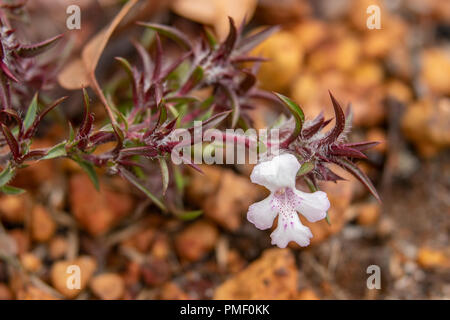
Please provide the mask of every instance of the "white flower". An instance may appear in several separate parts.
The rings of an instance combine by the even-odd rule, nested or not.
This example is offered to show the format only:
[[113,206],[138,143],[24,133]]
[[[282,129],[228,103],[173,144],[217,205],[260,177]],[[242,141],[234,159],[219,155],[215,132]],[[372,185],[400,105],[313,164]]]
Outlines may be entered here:
[[295,186],[296,174],[300,168],[300,164],[295,156],[291,154],[283,154],[273,158],[272,160],[263,162],[255,166],[250,177],[252,182],[263,186],[270,190],[271,194],[265,199],[250,206],[247,215],[247,219],[254,224],[257,228],[262,230],[270,228],[273,224],[274,219],[278,214],[278,225],[271,235],[272,243],[284,249],[291,240],[302,246],[309,245],[312,234],[309,228],[303,225],[298,216],[297,212],[300,212],[309,222],[314,222],[326,218],[326,213],[330,206],[326,193],[319,191],[312,193],[307,193],[297,190]]

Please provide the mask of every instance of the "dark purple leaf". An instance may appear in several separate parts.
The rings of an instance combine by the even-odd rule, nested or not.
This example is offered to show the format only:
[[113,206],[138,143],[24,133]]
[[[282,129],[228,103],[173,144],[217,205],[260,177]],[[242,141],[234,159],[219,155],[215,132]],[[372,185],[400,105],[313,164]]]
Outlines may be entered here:
[[310,138],[311,137],[315,134],[323,127],[324,119],[323,113],[320,113],[315,119],[308,123],[305,123],[302,129],[302,136],[306,139]]
[[335,125],[333,129],[319,142],[321,145],[325,145],[330,144],[336,141],[340,135],[344,130],[345,126],[345,116],[342,109],[339,104],[331,93],[330,91],[329,94],[331,98],[334,109],[335,115],[336,115],[335,120]]
[[135,41],[133,41],[133,44],[138,52],[139,55],[141,60],[142,60],[144,71],[144,73],[146,77],[150,77],[150,76],[152,72],[152,62],[150,57],[147,51],[139,42]]
[[23,161],[28,160],[34,160],[35,158],[39,158],[44,156],[48,153],[47,152],[46,150],[31,150],[33,151],[29,151],[26,155],[23,156],[21,160]]
[[155,157],[158,155],[158,151],[152,146],[141,146],[139,147],[133,147],[127,148],[120,150],[120,156],[125,158],[137,155],[140,155],[148,157]]
[[24,134],[24,138],[29,138],[33,136],[37,128],[37,127],[44,117],[52,110],[61,103],[69,97],[65,96],[56,100],[51,104],[47,107],[37,116],[32,125]]
[[94,145],[94,146],[102,144],[113,141],[115,140],[115,136],[114,133],[110,132],[99,131],[91,135],[89,139],[92,145]]
[[153,78],[152,76],[153,81],[156,81],[160,77],[162,61],[162,47],[160,38],[158,34],[157,33],[155,37],[156,41],[156,50],[153,74]]
[[348,147],[341,145],[332,145],[330,148],[330,154],[336,156],[341,156],[346,157],[363,159],[367,159],[367,156],[360,151],[356,149]]
[[351,143],[343,144],[344,147],[348,147],[356,149],[360,151],[364,151],[374,147],[381,143],[379,142],[359,142],[357,143]]
[[11,109],[0,110],[0,122],[6,125],[10,118],[14,119],[17,124],[18,124],[19,128],[19,136],[18,134],[19,140],[21,136],[22,138],[23,132],[23,122],[22,120],[15,110]]
[[22,45],[18,48],[17,53],[19,56],[25,58],[34,57],[40,54],[55,44],[59,39],[63,37],[63,34],[60,34],[44,41],[35,44],[27,45]]
[[243,94],[249,91],[256,83],[256,76],[250,72],[244,71],[244,78],[239,85],[239,89],[238,90],[239,94]]
[[0,67],[3,72],[11,79],[16,82],[20,82],[13,74],[9,69],[7,65],[1,60],[0,61]]
[[225,41],[222,43],[217,52],[216,59],[225,59],[229,57],[233,50],[236,44],[237,38],[237,32],[235,24],[232,18],[230,16],[229,18],[229,32],[227,37]]
[[381,202],[381,200],[376,189],[370,180],[365,173],[360,170],[356,165],[349,161],[345,159],[334,159],[333,162],[345,169],[357,178],[360,182],[364,184],[376,199]]
[[281,28],[278,26],[274,26],[263,30],[255,34],[245,38],[241,39],[238,44],[235,52],[238,54],[244,54],[250,51],[266,39],[271,35],[279,30]]
[[161,80],[164,79],[172,72],[183,62],[190,56],[192,55],[192,51],[190,51],[185,53],[184,53],[178,58],[166,69],[162,71],[160,78]]
[[20,159],[20,150],[19,145],[16,139],[8,127],[3,124],[1,124],[2,132],[9,147],[14,159],[16,161]]
[[240,105],[236,92],[229,87],[227,86],[223,86],[224,89],[230,101],[232,108],[232,120],[231,125],[233,129],[236,125],[239,119],[240,115]]
[[204,73],[202,68],[199,66],[197,66],[189,78],[182,87],[179,91],[179,95],[183,96],[184,95],[185,95],[190,91],[195,88],[195,87],[203,78]]
[[323,165],[319,165],[318,168],[319,175],[321,176],[322,180],[327,181],[331,181],[336,182],[340,180],[346,180],[338,175],[328,168]]

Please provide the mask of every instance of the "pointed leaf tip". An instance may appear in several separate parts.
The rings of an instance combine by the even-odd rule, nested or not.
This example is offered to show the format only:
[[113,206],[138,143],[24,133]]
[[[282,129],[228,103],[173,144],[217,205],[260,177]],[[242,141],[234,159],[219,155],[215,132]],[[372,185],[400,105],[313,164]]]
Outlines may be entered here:
[[345,129],[345,116],[343,111],[340,105],[329,90],[328,90],[333,106],[335,114],[335,125],[331,131],[320,141],[320,144],[325,145],[335,142]]
[[283,146],[286,147],[298,137],[301,133],[304,121],[305,121],[305,117],[302,109],[293,101],[289,98],[279,93],[273,92],[284,104],[290,110],[294,117],[296,124],[294,130],[291,134],[286,140],[282,142]]

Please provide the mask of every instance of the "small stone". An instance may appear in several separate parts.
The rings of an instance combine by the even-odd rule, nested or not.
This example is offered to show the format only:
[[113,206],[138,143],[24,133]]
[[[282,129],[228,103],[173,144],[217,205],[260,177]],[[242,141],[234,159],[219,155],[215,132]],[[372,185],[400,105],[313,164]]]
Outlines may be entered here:
[[218,239],[218,230],[213,224],[204,220],[200,220],[191,224],[180,233],[177,236],[175,240],[175,247],[180,257],[190,261],[197,261],[203,257],[214,248]]
[[188,197],[204,211],[205,216],[209,218],[221,226],[229,230],[234,231],[239,228],[250,205],[264,197],[264,192],[259,186],[252,184],[248,178],[239,175],[228,169],[224,169],[212,166],[202,166],[203,175],[196,172],[192,174],[187,190]]
[[0,196],[0,217],[6,221],[13,223],[23,223],[26,215],[29,211],[31,200],[27,193],[19,195],[4,195]]
[[137,262],[133,261],[129,261],[126,266],[126,268],[122,275],[124,282],[125,286],[127,287],[131,287],[137,283],[139,281],[141,273],[140,272],[140,266]]
[[187,195],[189,200],[196,204],[201,204],[204,202],[205,198],[213,194],[215,190],[219,187],[221,178],[222,172],[218,167],[210,166],[202,166],[201,168],[204,173],[203,175],[196,172],[193,173],[187,187]]
[[[92,258],[88,256],[83,256],[74,260],[68,261],[68,260],[56,262],[52,266],[50,275],[53,286],[61,293],[67,298],[71,299],[76,297],[85,288],[93,274],[96,268],[96,261]],[[69,268],[71,266],[79,267],[80,273],[80,288],[70,288],[71,285],[75,284],[75,281],[69,281],[74,279],[74,276],[76,276],[76,272],[71,271]]]
[[377,86],[381,84],[383,80],[384,74],[382,66],[380,64],[373,61],[368,61],[357,65],[353,71],[352,84],[360,88],[367,89]]
[[44,207],[40,205],[36,205],[32,210],[31,217],[31,232],[32,238],[36,241],[41,242],[45,242],[49,240],[53,235],[56,229],[56,224],[51,216],[48,212]]
[[[400,19],[392,18],[387,21],[383,21],[383,26],[381,30],[374,29],[366,33],[362,39],[362,47],[364,55],[370,58],[381,58],[385,57],[392,52],[394,48],[404,46],[402,42],[404,38],[407,28],[406,24]],[[402,44],[400,46],[397,44]]]
[[377,232],[380,237],[387,237],[391,235],[395,230],[396,227],[394,221],[393,222],[392,218],[387,217],[384,217],[382,218],[381,218],[377,226]]
[[167,234],[163,233],[159,233],[155,238],[151,251],[151,253],[152,257],[158,260],[167,260],[172,251],[168,236]]
[[319,20],[307,20],[295,26],[292,30],[296,37],[298,42],[302,44],[302,45],[308,53],[318,45],[326,38],[327,34],[327,25]]
[[357,211],[357,220],[358,224],[366,226],[372,225],[376,223],[379,217],[380,213],[380,207],[378,203],[372,202],[374,203],[361,204],[363,205],[358,206]]
[[335,39],[331,39],[323,45],[319,47],[311,53],[308,62],[308,67],[315,72],[323,72],[329,70],[335,70],[347,72],[355,68],[360,58],[361,50],[359,40],[352,36],[346,36]]
[[238,251],[234,249],[230,249],[229,251],[228,249],[227,260],[227,268],[230,273],[236,273],[240,271],[245,267],[246,263],[245,259],[240,255]]
[[387,82],[385,86],[386,94],[388,97],[392,97],[401,102],[405,104],[409,104],[411,102],[413,94],[411,88],[401,81],[396,79]]
[[165,300],[186,300],[190,299],[188,294],[183,291],[179,288],[179,286],[172,282],[171,282],[164,284],[161,289],[160,298],[160,299]]
[[444,251],[426,247],[423,247],[419,249],[417,256],[417,261],[419,265],[426,269],[439,268],[443,268],[447,269],[450,268],[450,258]]
[[291,88],[292,96],[294,100],[302,105],[309,105],[314,102],[317,98],[319,93],[320,87],[320,83],[316,76],[310,73],[304,73],[293,81]]
[[167,260],[154,259],[153,257],[149,257],[145,263],[141,265],[140,272],[144,281],[144,283],[150,286],[157,286],[162,284],[169,280],[171,276],[172,272],[170,265]]
[[56,260],[65,257],[63,256],[67,253],[68,247],[68,242],[64,237],[60,236],[57,236],[52,238],[49,244],[49,251],[50,257],[54,260]]
[[218,287],[215,292],[214,299],[225,300],[251,300],[292,299],[297,296],[297,291],[298,273],[294,257],[289,249],[283,249],[273,248],[265,251],[260,258],[250,264],[247,268],[233,276]]
[[415,144],[422,155],[428,157],[432,157],[438,152],[450,146],[450,98],[443,98],[437,101],[425,98],[408,106],[402,120],[402,128],[405,136]]
[[450,50],[446,49],[438,48],[431,48],[423,52],[422,61],[422,72],[421,74],[422,80],[429,89],[434,93],[439,94],[446,95],[450,94]]
[[30,272],[38,272],[42,266],[42,262],[41,261],[37,256],[32,253],[28,252],[20,256],[20,260],[22,265],[24,269]]
[[133,205],[133,201],[130,195],[109,190],[107,185],[101,184],[102,193],[97,191],[86,174],[82,173],[71,176],[70,183],[70,191],[69,195],[70,205],[74,215],[79,222],[91,235],[98,236],[104,234],[114,226],[118,222],[132,211]]
[[141,231],[137,233],[131,237],[124,240],[122,243],[123,246],[130,246],[142,253],[147,253],[153,243],[155,236],[156,233],[154,229],[150,228]]
[[21,254],[26,253],[29,249],[30,243],[30,239],[27,233],[26,233],[21,229],[14,229],[10,231],[9,230],[8,234],[15,242],[17,250],[17,254]]
[[125,288],[123,279],[118,274],[112,273],[107,273],[96,276],[92,279],[90,283],[90,287],[96,296],[103,300],[116,300],[122,298]]

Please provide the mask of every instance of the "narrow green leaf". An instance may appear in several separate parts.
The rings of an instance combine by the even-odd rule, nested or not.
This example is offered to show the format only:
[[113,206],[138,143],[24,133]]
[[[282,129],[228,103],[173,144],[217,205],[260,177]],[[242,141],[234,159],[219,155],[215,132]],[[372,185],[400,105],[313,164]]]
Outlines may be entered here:
[[162,211],[167,212],[167,209],[165,205],[154,195],[144,186],[139,182],[133,174],[125,169],[121,169],[120,171],[124,178],[134,185],[136,187],[154,202]]
[[80,166],[88,175],[96,189],[97,190],[99,191],[100,189],[98,177],[94,167],[92,164],[82,160],[78,160],[76,161]]
[[158,124],[161,125],[167,120],[167,110],[166,106],[162,103],[160,105],[160,113],[159,117]]
[[67,155],[66,148],[66,143],[65,141],[58,144],[51,148],[43,158],[40,159],[42,160],[46,160],[55,158],[60,157],[66,156]]
[[315,166],[313,162],[304,162],[301,166],[301,167],[297,173],[297,176],[301,176],[306,174],[310,172],[314,169]]
[[167,163],[165,159],[163,158],[158,158],[162,176],[163,188],[163,196],[166,192],[168,187],[169,181],[169,172]]
[[304,123],[305,117],[302,109],[293,101],[289,98],[281,94],[277,93],[274,94],[285,104],[294,115],[298,121],[302,124]]
[[18,195],[24,193],[25,191],[24,189],[18,188],[12,186],[8,186],[7,185],[0,187],[0,191],[6,194],[11,195]]
[[192,211],[182,211],[178,212],[177,217],[178,217],[183,220],[186,221],[192,220],[202,215],[203,214],[203,210],[194,210]]
[[281,94],[277,93],[273,93],[286,105],[293,115],[296,123],[294,131],[291,134],[283,143],[287,146],[288,145],[298,137],[301,133],[303,124],[305,120],[305,117],[303,112],[301,108],[293,101],[287,97]]
[[134,79],[132,69],[132,67],[130,63],[126,59],[119,57],[114,58],[119,62],[126,72],[131,82],[132,81],[133,83]]
[[24,129],[24,131],[26,131],[30,128],[34,121],[36,117],[37,112],[38,100],[38,93],[36,93],[33,98],[32,101],[29,106],[23,123]]
[[73,126],[71,122],[69,122],[69,141],[70,143],[74,141],[75,137],[75,132]]
[[204,27],[205,34],[210,47],[213,48],[215,48],[218,44],[218,42],[215,36],[211,30],[208,27]]
[[9,183],[14,176],[15,170],[11,168],[11,167],[8,163],[8,165],[0,174],[0,188],[8,183]]
[[236,94],[233,90],[228,87],[224,87],[230,101],[232,108],[232,121],[231,125],[233,129],[234,128],[238,122],[240,115],[240,106],[238,98]]
[[204,76],[204,71],[202,67],[201,66],[197,66],[193,71],[187,80],[181,88],[179,92],[180,95],[184,95],[186,94],[193,89],[200,83]]
[[83,88],[83,97],[86,110],[84,111],[87,113],[89,113],[90,107],[90,99],[87,91],[86,88]]
[[174,178],[177,189],[181,196],[183,194],[185,185],[187,184],[186,180],[183,175],[180,169],[179,170],[179,166],[173,166]]

